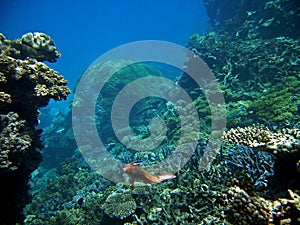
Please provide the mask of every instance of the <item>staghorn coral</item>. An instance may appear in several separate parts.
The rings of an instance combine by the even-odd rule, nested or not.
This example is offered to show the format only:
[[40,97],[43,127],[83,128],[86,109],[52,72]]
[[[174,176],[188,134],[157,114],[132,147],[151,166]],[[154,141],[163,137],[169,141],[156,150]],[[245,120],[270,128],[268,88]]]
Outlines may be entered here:
[[265,152],[255,151],[248,147],[242,146],[234,146],[230,145],[228,152],[226,155],[228,159],[226,161],[226,165],[231,165],[237,169],[241,170],[247,174],[251,180],[255,187],[259,187],[260,188],[268,186],[269,177],[273,176],[274,171],[274,156]]
[[102,207],[107,215],[113,218],[123,219],[129,216],[135,212],[136,207],[137,207],[135,202],[130,193],[120,193],[112,192],[107,198],[105,202],[102,206]]
[[22,36],[23,37],[18,39],[12,40],[5,40],[5,36],[2,34],[0,34],[2,41],[3,39],[4,45],[0,46],[0,50],[1,49],[5,55],[10,56],[17,59],[26,59],[27,57],[36,59],[37,60],[43,62],[43,61],[56,62],[57,58],[61,57],[61,53],[56,49],[54,41],[47,35],[39,32],[33,33],[28,33]]

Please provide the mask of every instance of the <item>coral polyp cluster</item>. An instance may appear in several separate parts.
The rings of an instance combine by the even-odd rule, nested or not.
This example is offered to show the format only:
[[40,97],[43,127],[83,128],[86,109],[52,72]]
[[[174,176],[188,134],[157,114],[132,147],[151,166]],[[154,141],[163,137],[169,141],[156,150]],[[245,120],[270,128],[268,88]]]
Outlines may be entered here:
[[31,33],[24,34],[21,38],[13,40],[6,40],[4,36],[1,33],[1,39],[4,44],[2,47],[2,51],[7,55],[17,59],[26,59],[27,57],[32,58],[42,62],[44,61],[55,62],[61,57],[61,53],[56,49],[54,41],[47,35],[39,32]]
[[293,129],[287,128],[277,132],[270,131],[267,127],[260,125],[253,125],[248,127],[242,128],[233,128],[223,134],[223,139],[231,143],[244,145],[274,154],[291,154],[295,153],[300,152],[300,130],[295,128]]
[[263,224],[267,225],[284,224],[291,224],[292,221],[297,221],[297,217],[299,220],[300,213],[299,208],[299,204],[300,196],[290,190],[288,191],[290,195],[290,199],[283,198],[279,198],[274,201],[267,200],[264,198],[256,196],[252,196],[244,190],[237,186],[234,186],[225,191],[224,192],[222,197],[224,202],[226,206],[225,213],[227,220],[234,224]]

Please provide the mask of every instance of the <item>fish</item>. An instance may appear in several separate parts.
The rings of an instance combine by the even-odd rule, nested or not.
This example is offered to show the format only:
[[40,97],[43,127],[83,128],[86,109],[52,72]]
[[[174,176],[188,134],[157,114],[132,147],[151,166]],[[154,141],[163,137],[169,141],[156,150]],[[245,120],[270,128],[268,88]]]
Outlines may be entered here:
[[129,163],[131,164],[127,164],[123,169],[124,172],[130,176],[132,180],[131,187],[132,191],[134,188],[134,184],[135,180],[141,180],[145,183],[157,183],[161,182],[165,180],[177,178],[176,177],[174,174],[168,174],[154,175],[152,174],[148,171],[142,168],[139,163]]
[[227,116],[227,120],[230,121],[234,120],[236,118],[241,115],[242,112],[246,110],[246,107],[242,105],[242,106],[239,107],[230,111]]

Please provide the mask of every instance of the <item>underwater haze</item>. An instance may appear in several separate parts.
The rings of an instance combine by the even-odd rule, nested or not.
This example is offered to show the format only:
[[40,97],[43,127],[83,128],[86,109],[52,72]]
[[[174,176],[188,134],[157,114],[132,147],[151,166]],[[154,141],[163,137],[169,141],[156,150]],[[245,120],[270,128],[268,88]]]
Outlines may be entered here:
[[299,0],[124,0],[64,1],[2,0],[0,6],[0,175],[1,186],[0,225],[67,225],[71,224],[82,225],[182,225],[267,225],[300,224],[300,9]]
[[62,57],[52,67],[60,72],[69,82],[69,86],[73,89],[75,83],[77,79],[92,62],[105,52],[122,44],[135,41],[144,40],[161,40],[174,42],[183,45],[185,45],[190,34],[197,33],[204,33],[209,26],[204,4],[201,0],[190,0],[186,1],[178,0],[145,0],[141,1],[135,0],[128,0],[124,1],[120,0],[103,0],[73,1],[69,0],[61,1],[57,0],[51,1],[25,0],[2,0],[0,3],[1,10],[0,21],[1,32],[9,39],[17,38],[28,32],[42,32],[47,34],[54,40],[57,47],[62,53]]

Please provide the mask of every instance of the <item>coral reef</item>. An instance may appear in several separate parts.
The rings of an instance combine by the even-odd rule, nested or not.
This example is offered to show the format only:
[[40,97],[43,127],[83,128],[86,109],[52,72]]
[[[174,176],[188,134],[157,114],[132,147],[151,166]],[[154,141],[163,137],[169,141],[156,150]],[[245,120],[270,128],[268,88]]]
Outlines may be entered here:
[[265,198],[250,195],[244,190],[237,186],[234,186],[223,192],[222,195],[223,200],[226,207],[225,211],[226,219],[233,224],[268,224],[272,225],[279,224],[297,224],[300,222],[299,195],[298,195],[290,190],[288,191],[291,199],[280,198],[274,201],[263,199]]
[[6,216],[1,216],[0,223],[12,224],[22,221],[22,209],[29,200],[28,189],[28,180],[31,172],[37,168],[42,159],[40,151],[42,147],[40,139],[41,130],[35,127],[38,123],[39,108],[46,106],[51,99],[58,100],[66,99],[70,91],[66,86],[67,82],[63,77],[43,63],[37,61],[42,61],[47,60],[53,63],[60,55],[54,46],[54,42],[45,34],[38,33],[32,34],[30,33],[25,35],[20,39],[11,41],[6,39],[1,33],[0,58],[0,131],[1,135],[0,142],[0,178],[2,182],[2,192],[1,196],[2,202],[0,210]]
[[[299,79],[299,52],[300,48],[299,39],[299,24],[295,20],[299,14],[300,8],[296,1],[284,1],[280,0],[272,1],[228,1],[209,0],[205,1],[208,14],[210,16],[213,29],[206,34],[201,36],[197,34],[192,35],[189,40],[187,47],[204,60],[212,70],[219,81],[222,85],[226,101],[233,105],[239,107],[237,103],[241,101],[247,102],[246,110],[236,118],[229,118],[228,127],[247,126],[257,122],[282,124],[297,123],[299,122]],[[227,9],[232,7],[232,11]]]
[[291,129],[287,128],[277,132],[273,132],[266,127],[261,125],[253,125],[248,127],[242,128],[233,128],[223,134],[223,139],[231,143],[242,144],[253,148],[257,148],[263,151],[265,151],[276,155],[295,154],[299,153],[300,149],[300,130],[296,129]]
[[236,144],[240,144],[251,147],[258,150],[268,152],[276,156],[275,161],[275,178],[277,182],[284,186],[295,185],[300,181],[300,177],[297,171],[297,163],[300,158],[300,133],[299,129],[288,129],[290,128],[281,129],[281,131],[274,132],[270,130],[266,127],[261,125],[253,125],[248,127],[242,128],[233,128],[225,132],[223,136],[223,140]]
[[268,224],[268,219],[270,216],[270,203],[266,201],[262,198],[256,197],[252,197],[246,192],[238,187],[230,187],[226,192],[226,201],[227,205],[225,213],[227,216],[228,221],[234,224]]
[[[59,163],[64,161],[67,157],[71,157],[74,153],[77,146],[74,136],[72,126],[71,119],[71,115],[72,111],[67,108],[67,112],[59,112],[53,116],[51,122],[44,128],[42,133],[41,138],[43,142],[43,156],[44,160],[41,164],[42,167],[50,169],[59,165]],[[50,115],[42,110],[42,115],[44,114],[43,118],[49,120]]]
[[9,171],[16,170],[19,168],[26,168],[30,171],[34,170],[35,168],[34,164],[30,165],[32,160],[33,160],[32,156],[37,155],[37,159],[36,160],[40,161],[41,159],[40,153],[35,149],[29,146],[35,146],[41,148],[40,143],[36,141],[38,140],[38,136],[34,136],[39,134],[34,132],[30,126],[26,126],[26,121],[19,118],[18,113],[10,112],[6,115],[0,115],[1,124],[0,128],[1,130],[0,135],[1,133],[0,144],[1,142],[0,163],[0,168],[3,172],[5,170]]
[[[216,29],[220,29],[236,31],[239,30],[243,34],[247,34],[251,33],[252,29],[245,29],[245,26],[249,23],[251,23],[253,27],[260,31],[259,37],[266,38],[277,36],[291,36],[296,38],[300,36],[298,25],[297,17],[300,13],[300,9],[297,0],[288,1],[284,0],[269,0],[257,1],[253,0],[249,1],[229,0],[205,0],[206,11],[211,20],[212,26]],[[244,36],[240,35],[243,39]]]
[[4,55],[10,56],[16,59],[20,59],[25,60],[27,57],[36,59],[37,61],[44,62],[42,61],[56,62],[59,57],[61,57],[61,53],[56,49],[54,41],[47,35],[43,33],[36,32],[34,33],[28,33],[22,36],[23,37],[18,39],[12,40],[5,40],[4,34],[1,34],[1,40],[4,44],[1,49]]
[[280,83],[276,84],[267,91],[257,99],[253,101],[250,105],[248,110],[253,112],[253,116],[255,116],[255,121],[260,122],[267,123],[271,121],[278,124],[282,123],[287,124],[295,124],[299,121],[298,110],[300,107],[298,99],[300,94],[300,83],[299,78],[292,76],[286,76]]
[[[246,173],[255,187],[260,188],[267,187],[270,179],[274,174],[274,169],[275,157],[271,154],[264,152],[252,150],[251,148],[243,146],[239,146],[229,145],[226,153],[224,152],[227,156],[226,158],[228,158],[226,162],[228,165],[235,166],[239,169]],[[222,146],[225,148],[225,145]]]
[[[45,175],[43,183],[47,183],[46,187],[37,183],[33,201],[26,209],[27,214],[25,224],[39,224],[47,222],[49,224],[78,224],[87,223],[92,225],[104,223],[117,224],[157,224],[161,223],[170,224],[209,224],[210,220],[217,224],[240,224],[240,221],[244,221],[248,224],[257,224],[261,222],[275,220],[275,214],[278,222],[290,218],[294,220],[299,213],[298,197],[294,192],[293,199],[281,198],[274,200],[268,200],[257,196],[251,180],[225,160],[232,160],[229,154],[219,155],[211,167],[201,173],[197,169],[197,165],[194,160],[180,172],[176,179],[153,185],[143,185],[139,186],[137,182],[133,190],[121,183],[113,184],[105,180],[98,174],[90,169],[81,157],[78,151],[72,158]],[[245,168],[251,168],[251,163],[258,158],[249,153],[249,159],[244,161]],[[281,205],[276,208],[274,203],[279,201]],[[269,187],[262,186],[264,191]],[[253,213],[258,214],[252,218]],[[239,179],[233,180],[233,176]],[[238,184],[241,188],[236,188]],[[280,210],[281,215],[277,214]],[[237,210],[239,215],[235,214]]]
[[[0,86],[2,94],[7,96],[6,98],[10,99],[10,104],[5,104],[0,110],[5,113],[19,109],[18,112],[21,117],[25,119],[32,125],[36,125],[38,122],[36,119],[39,113],[38,108],[46,106],[49,103],[50,99],[59,100],[66,99],[71,90],[66,86],[67,82],[63,77],[43,63],[31,58],[24,60],[15,59],[2,53],[0,56]],[[9,94],[10,98],[7,98]]]
[[[32,203],[27,205],[25,224],[123,224],[296,224],[300,224],[299,189],[300,182],[299,131],[299,57],[300,51],[298,14],[299,6],[296,0],[253,1],[205,0],[207,11],[214,29],[202,36],[195,34],[190,37],[187,47],[194,52],[194,57],[200,56],[210,67],[221,84],[228,106],[228,128],[234,128],[224,132],[224,143],[221,150],[208,168],[199,171],[199,167],[210,131],[211,111],[203,93],[185,73],[175,81],[190,94],[197,109],[201,125],[197,147],[189,162],[176,174],[176,179],[157,184],[135,186],[134,190],[122,183],[112,184],[87,166],[77,149],[72,157],[59,165],[41,178],[37,174],[32,181],[34,185]],[[168,102],[153,98],[144,99],[136,104],[131,115],[130,130],[144,138],[149,134],[147,121],[158,115],[165,118],[170,129],[162,145],[152,151],[135,152],[109,137],[113,132],[109,124],[111,103],[118,92],[127,84],[141,75],[160,75],[155,69],[143,64],[137,64],[118,70],[125,62],[108,62],[101,65],[95,64],[86,72],[91,73],[110,71],[119,71],[104,88],[96,106],[98,131],[105,140],[106,146],[111,155],[127,163],[142,160],[144,165],[156,163],[172,153],[180,130],[178,126],[178,116],[174,107]],[[48,134],[53,136],[47,140],[48,149],[55,148],[55,139],[61,139],[61,143],[66,143],[72,139],[67,125],[62,122],[58,122],[63,130],[59,130],[62,134],[53,134],[55,129],[50,126]],[[3,91],[0,95],[0,106],[13,100],[12,95]],[[92,145],[80,146],[82,151],[95,151]],[[88,89],[92,89],[99,76],[94,76],[96,80],[90,80]],[[81,108],[80,99],[72,104]],[[183,157],[179,154],[176,163],[180,163]],[[114,170],[113,166],[108,163],[107,167]],[[255,125],[258,121],[266,125]]]
[[103,207],[105,213],[111,217],[121,219],[123,219],[129,216],[135,212],[136,208],[136,204],[130,193],[118,193],[112,192],[107,198],[105,202],[102,206],[102,209]]

